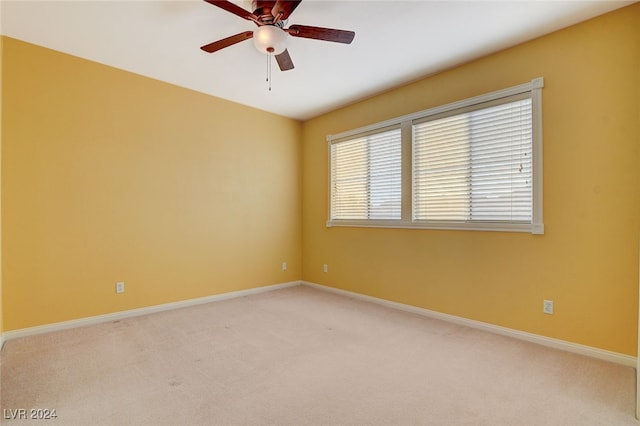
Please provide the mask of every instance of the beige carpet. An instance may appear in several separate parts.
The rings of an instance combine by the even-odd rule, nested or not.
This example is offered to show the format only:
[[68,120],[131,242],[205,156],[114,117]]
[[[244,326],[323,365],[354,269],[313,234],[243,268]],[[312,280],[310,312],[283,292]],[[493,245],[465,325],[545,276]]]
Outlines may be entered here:
[[56,409],[56,421],[4,420],[2,424],[121,425],[234,425],[238,424],[317,425],[639,425],[634,418],[635,374],[634,369],[407,313],[302,286],[94,326],[9,341],[3,350],[1,370],[1,401],[4,417],[18,408]]

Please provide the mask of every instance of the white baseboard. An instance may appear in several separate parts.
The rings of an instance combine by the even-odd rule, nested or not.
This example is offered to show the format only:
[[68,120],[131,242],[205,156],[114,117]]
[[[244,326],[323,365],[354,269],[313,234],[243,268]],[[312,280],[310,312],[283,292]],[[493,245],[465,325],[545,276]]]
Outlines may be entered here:
[[101,315],[32,327],[4,332],[0,338],[0,342],[7,341],[18,338],[57,331],[79,327],[98,324],[132,317],[150,314],[175,309],[252,295],[285,288],[300,285],[300,280],[291,282],[248,289],[181,301],[141,308]]
[[181,308],[256,294],[295,286],[300,284],[349,297],[416,314],[498,334],[534,343],[631,367],[636,367],[636,357],[579,344],[495,325],[439,312],[378,298],[305,281],[293,281],[286,283],[266,286],[164,304],[67,321],[15,330],[5,332],[0,335],[0,351],[6,341],[18,338],[107,322]]
[[636,367],[636,357],[557,339],[495,325],[452,315],[417,307],[335,288],[309,282],[302,281],[303,285],[346,296],[366,301],[431,318],[437,319],[514,338],[527,341],[549,347],[587,356],[631,367]]

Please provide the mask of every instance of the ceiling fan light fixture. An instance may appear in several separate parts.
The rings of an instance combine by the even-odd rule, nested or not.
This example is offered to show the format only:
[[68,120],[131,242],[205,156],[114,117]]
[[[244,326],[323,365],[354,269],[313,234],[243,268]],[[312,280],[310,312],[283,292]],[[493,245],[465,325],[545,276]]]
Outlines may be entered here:
[[286,41],[287,33],[280,28],[273,25],[263,25],[256,29],[253,34],[253,39],[254,45],[259,52],[266,54],[280,55],[286,48]]

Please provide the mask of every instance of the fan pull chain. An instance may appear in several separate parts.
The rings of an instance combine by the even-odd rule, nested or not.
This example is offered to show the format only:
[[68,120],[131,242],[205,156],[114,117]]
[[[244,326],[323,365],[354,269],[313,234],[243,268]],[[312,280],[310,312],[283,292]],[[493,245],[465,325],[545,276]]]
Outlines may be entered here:
[[270,54],[268,56],[268,79],[269,83],[268,88],[270,92],[272,88],[272,60],[273,56],[274,55]]
[[268,90],[271,91],[272,87],[271,88],[272,74],[272,64],[273,52],[273,48],[268,48],[267,51],[268,52],[267,57],[267,74],[266,81],[268,84]]

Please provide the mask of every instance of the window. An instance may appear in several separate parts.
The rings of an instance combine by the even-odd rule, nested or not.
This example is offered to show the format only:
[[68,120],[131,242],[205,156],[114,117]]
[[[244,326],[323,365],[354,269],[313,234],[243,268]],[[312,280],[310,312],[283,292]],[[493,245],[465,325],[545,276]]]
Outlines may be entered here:
[[509,222],[518,223],[530,223],[532,219],[532,177],[531,98],[501,101],[496,105],[489,106],[482,104],[467,112],[453,111],[452,115],[448,115],[413,124],[413,221]]
[[401,146],[400,129],[396,128],[340,141],[331,145],[331,188],[332,194],[331,215],[332,219],[354,220],[401,219]]
[[542,212],[542,178],[541,91],[544,81],[540,78],[526,84],[435,108],[341,134],[328,137],[330,156],[330,208],[328,226],[361,226],[493,230],[543,233]]

